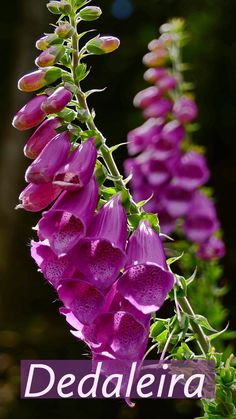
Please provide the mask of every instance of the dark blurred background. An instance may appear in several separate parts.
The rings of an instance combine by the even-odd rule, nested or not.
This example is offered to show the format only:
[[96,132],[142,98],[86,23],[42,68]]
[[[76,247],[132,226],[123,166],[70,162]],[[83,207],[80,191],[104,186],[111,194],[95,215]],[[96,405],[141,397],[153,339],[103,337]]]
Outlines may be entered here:
[[[59,315],[54,293],[39,274],[29,254],[29,241],[34,235],[31,228],[39,220],[37,215],[14,210],[20,192],[24,186],[24,170],[28,163],[22,153],[24,143],[29,134],[19,133],[10,126],[14,113],[30,98],[25,94],[18,92],[16,88],[17,79],[25,73],[33,69],[37,51],[34,47],[36,39],[45,31],[50,31],[48,24],[51,17],[45,6],[47,0],[10,0],[1,2],[0,45],[1,50],[0,83],[0,131],[1,135],[0,152],[0,418],[13,419],[38,419],[45,415],[58,419],[77,417],[84,419],[110,417],[117,419],[153,417],[180,418],[192,418],[199,413],[198,406],[192,403],[173,403],[169,401],[138,401],[135,409],[128,409],[122,401],[79,400],[35,401],[19,401],[19,363],[21,359],[78,359],[87,353],[87,349],[72,337],[64,320]],[[185,59],[193,65],[190,77],[196,83],[196,95],[200,110],[201,129],[195,136],[196,142],[206,146],[208,159],[212,173],[211,184],[215,189],[218,212],[224,229],[227,252],[224,262],[225,276],[231,288],[225,302],[231,313],[231,328],[235,327],[235,293],[236,259],[235,255],[236,173],[235,167],[236,155],[236,39],[235,25],[236,0],[98,0],[97,4],[103,8],[103,15],[99,22],[94,22],[86,28],[97,27],[102,34],[113,34],[121,38],[121,46],[117,53],[90,60],[93,67],[91,75],[85,85],[90,88],[102,88],[107,86],[107,90],[101,94],[91,97],[90,104],[95,107],[97,114],[97,123],[107,137],[110,144],[125,141],[127,132],[141,122],[141,115],[132,108],[132,99],[135,93],[145,86],[142,76],[144,69],[141,62],[148,42],[157,35],[159,26],[171,17],[180,16],[185,17],[192,42],[186,48]],[[126,155],[125,148],[116,154],[121,168]]]

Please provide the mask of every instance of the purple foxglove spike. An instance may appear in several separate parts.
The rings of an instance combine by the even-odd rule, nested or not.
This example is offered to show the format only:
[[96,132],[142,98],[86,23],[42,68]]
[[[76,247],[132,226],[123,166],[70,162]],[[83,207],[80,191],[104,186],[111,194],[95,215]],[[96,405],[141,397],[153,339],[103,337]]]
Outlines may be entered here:
[[68,253],[86,233],[88,224],[91,222],[98,200],[98,186],[94,177],[92,178],[85,188],[78,191],[69,192],[65,191],[49,211],[45,212],[38,226],[38,233],[40,240],[48,239],[52,250],[58,255]]
[[176,166],[174,172],[177,183],[184,186],[186,189],[193,190],[201,186],[207,182],[209,178],[209,172],[205,158],[201,154],[191,151],[182,156],[179,162]]
[[61,126],[61,122],[59,118],[52,118],[44,121],[36,130],[33,134],[28,140],[24,148],[24,152],[25,156],[31,159],[35,159],[49,142],[53,138],[57,135],[57,133],[56,129],[60,127]]
[[193,198],[193,192],[189,190],[183,186],[174,183],[169,185],[166,191],[165,195],[163,199],[164,204],[163,204],[165,208],[170,215],[171,217],[176,218],[183,216],[185,216],[189,209]]
[[175,120],[172,121],[167,123],[163,128],[161,135],[162,139],[169,142],[178,144],[184,139],[185,135],[185,131],[184,127],[177,121]]
[[54,92],[54,93],[47,98],[42,105],[42,110],[47,114],[53,114],[62,111],[71,100],[73,96],[73,94],[67,89],[63,87],[58,87]]
[[71,280],[67,280],[62,283],[57,289],[60,300],[63,302],[65,307],[70,310],[79,321],[83,324],[88,325],[93,322],[98,315],[102,308],[104,304],[105,300],[103,294],[90,284],[80,279],[73,279]]
[[208,241],[201,244],[197,252],[197,256],[201,259],[207,261],[209,261],[213,259],[220,259],[225,256],[225,246],[223,241],[212,235]]
[[61,76],[61,69],[54,67],[53,67],[45,69],[41,69],[25,75],[19,80],[18,85],[18,89],[25,92],[32,92],[40,89],[45,86],[54,82]]
[[21,204],[17,205],[15,209],[21,208],[31,212],[36,212],[41,211],[50,205],[58,196],[61,192],[61,188],[55,185],[51,184],[43,184],[39,185],[33,184],[29,184],[21,193],[18,200],[22,201]]
[[210,235],[214,233],[219,227],[216,211],[212,200],[205,195],[201,192],[196,192],[189,208],[183,227],[183,229],[188,239],[194,242],[202,243],[208,239]]
[[118,279],[117,289],[120,294],[144,314],[148,314],[157,311],[164,302],[168,292],[172,289],[174,282],[173,274],[167,270],[165,255],[162,243],[157,233],[152,230],[147,220],[141,222],[138,228],[130,238],[127,251],[128,261],[126,265],[126,269],[122,276]]
[[143,113],[145,119],[154,118],[164,117],[171,111],[172,107],[172,102],[168,99],[163,97],[158,99],[144,110]]
[[47,97],[46,95],[39,95],[30,100],[24,107],[19,110],[13,119],[12,125],[17,129],[21,131],[23,131],[34,127],[40,124],[44,119],[46,115],[44,111],[41,108],[41,106],[45,101]]
[[144,74],[144,79],[148,82],[154,84],[160,80],[162,78],[167,75],[167,72],[165,68],[161,68],[162,67],[158,68],[151,68],[147,70],[146,71]]
[[148,107],[157,101],[161,97],[160,92],[160,90],[155,86],[151,86],[153,87],[149,87],[139,92],[135,97],[133,102],[134,106],[140,108],[144,109],[147,107]]
[[89,281],[91,283],[99,289],[106,289],[115,281],[125,261],[125,255],[124,251],[127,237],[127,220],[126,213],[120,201],[119,195],[118,194],[102,207],[97,215],[92,222],[87,233],[87,237],[81,240],[78,245],[77,251],[79,256],[78,259],[78,269],[85,274]]
[[76,190],[80,189],[88,183],[91,178],[94,171],[97,155],[96,146],[95,146],[93,138],[91,138],[82,143],[79,147],[76,148],[68,160],[65,165],[60,168],[55,175],[53,183],[67,190]]
[[54,254],[50,247],[49,242],[46,240],[42,242],[38,242],[32,241],[31,244],[31,255],[33,259],[34,259],[40,270],[46,279],[56,288],[57,288],[59,284],[65,277],[68,278],[72,276],[75,270],[75,266],[71,262],[71,261],[67,255],[65,255],[58,257]]
[[171,90],[175,89],[177,82],[176,78],[172,76],[168,75],[167,75],[163,77],[158,81],[158,88],[160,89],[161,93],[165,93]]
[[182,123],[187,123],[192,121],[197,118],[198,113],[198,109],[196,104],[195,101],[190,98],[186,96],[182,96],[175,104],[173,110],[173,112],[176,118],[177,119]]
[[45,147],[39,155],[28,168],[25,175],[25,180],[32,183],[39,184],[49,183],[52,182],[55,174],[61,165],[66,161],[69,154],[71,145],[70,141],[69,132],[62,132],[54,137]]
[[86,340],[91,342],[93,346],[95,344],[100,351],[106,351],[111,353],[115,358],[124,359],[134,359],[138,354],[137,349],[141,347],[146,341],[149,331],[130,314],[122,311],[119,311],[114,313],[107,313],[99,315],[95,320],[92,326],[85,326],[83,329],[83,333]]
[[155,144],[159,140],[162,129],[164,125],[164,120],[161,118],[156,119],[152,118],[139,127],[129,132],[128,137],[128,144],[129,154],[133,155],[142,151],[146,149],[151,143]]

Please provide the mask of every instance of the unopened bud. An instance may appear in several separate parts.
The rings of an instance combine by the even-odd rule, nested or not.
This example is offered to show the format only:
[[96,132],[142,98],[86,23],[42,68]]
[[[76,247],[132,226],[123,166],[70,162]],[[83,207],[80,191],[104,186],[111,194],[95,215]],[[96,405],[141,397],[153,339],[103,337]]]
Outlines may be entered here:
[[99,55],[108,53],[112,52],[118,48],[120,44],[120,42],[118,38],[111,36],[106,36],[102,37],[98,37],[94,39],[93,39],[86,44],[86,47],[87,51],[93,54]]
[[49,11],[54,14],[61,14],[61,12],[60,8],[61,2],[59,1],[49,1],[51,2],[46,5]]
[[102,12],[102,11],[99,7],[93,6],[88,6],[82,9],[81,9],[78,15],[80,18],[81,19],[85,21],[92,21],[97,19],[101,16]]
[[73,96],[71,92],[63,87],[60,87],[55,90],[53,94],[48,97],[42,105],[42,108],[45,113],[50,114],[57,113],[63,110],[68,103],[69,103]]
[[35,61],[35,64],[39,67],[46,67],[51,66],[58,62],[63,56],[65,53],[65,48],[61,45],[54,45],[56,46],[52,46],[46,50],[42,52],[39,56]]
[[74,34],[75,30],[68,22],[64,22],[66,23],[61,24],[56,28],[55,33],[59,38],[65,39],[70,37]]
[[45,36],[36,41],[36,48],[42,51],[44,51],[52,45],[59,44],[60,44],[64,41],[55,34],[49,34]]
[[159,49],[152,52],[146,54],[143,58],[143,63],[148,67],[156,67],[164,65],[167,61],[169,56],[168,51],[165,49]]
[[41,69],[25,75],[19,80],[18,85],[18,89],[25,92],[31,92],[36,91],[54,82],[61,77],[61,69],[54,67],[53,67],[45,69]]

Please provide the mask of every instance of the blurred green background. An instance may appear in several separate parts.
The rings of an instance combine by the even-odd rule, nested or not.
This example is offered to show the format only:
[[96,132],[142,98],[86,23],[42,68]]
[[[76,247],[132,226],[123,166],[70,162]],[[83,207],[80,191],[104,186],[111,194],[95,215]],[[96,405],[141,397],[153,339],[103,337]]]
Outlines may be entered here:
[[[30,98],[25,94],[18,92],[16,88],[17,78],[33,69],[37,51],[34,47],[36,39],[45,31],[50,31],[48,25],[50,16],[45,7],[46,0],[12,0],[1,2],[0,46],[1,50],[0,83],[0,136],[0,334],[0,418],[13,419],[41,419],[43,415],[57,419],[68,418],[99,419],[105,417],[116,419],[153,417],[180,418],[192,418],[199,408],[194,403],[162,401],[138,401],[135,409],[128,409],[122,401],[85,400],[81,401],[19,400],[19,363],[21,359],[77,359],[88,353],[87,349],[72,337],[64,320],[58,313],[59,304],[55,300],[54,292],[37,271],[29,253],[29,243],[34,234],[30,228],[39,220],[37,215],[14,210],[20,192],[24,186],[24,171],[28,163],[22,152],[24,143],[30,133],[19,133],[10,126],[14,113]],[[208,161],[212,171],[211,184],[215,189],[218,212],[225,232],[227,255],[224,260],[225,277],[232,289],[224,301],[231,312],[231,328],[235,328],[235,293],[236,259],[235,255],[236,241],[235,235],[236,193],[236,38],[235,26],[236,0],[130,0],[130,15],[125,19],[118,19],[115,15],[122,13],[127,5],[124,0],[102,0],[97,2],[104,12],[100,21],[83,27],[97,27],[102,34],[113,34],[121,38],[121,46],[118,52],[108,56],[91,59],[92,71],[85,85],[90,88],[108,88],[101,94],[91,97],[90,104],[95,107],[97,114],[97,123],[107,137],[110,144],[125,141],[127,132],[141,123],[141,115],[132,107],[132,100],[135,93],[145,86],[142,76],[144,69],[141,62],[148,42],[157,35],[158,27],[171,17],[180,16],[186,18],[188,29],[191,36],[191,42],[186,49],[186,60],[193,65],[189,78],[194,80],[196,87],[196,95],[200,110],[201,129],[195,136],[197,143],[206,145]],[[120,167],[127,154],[123,148],[117,155]]]

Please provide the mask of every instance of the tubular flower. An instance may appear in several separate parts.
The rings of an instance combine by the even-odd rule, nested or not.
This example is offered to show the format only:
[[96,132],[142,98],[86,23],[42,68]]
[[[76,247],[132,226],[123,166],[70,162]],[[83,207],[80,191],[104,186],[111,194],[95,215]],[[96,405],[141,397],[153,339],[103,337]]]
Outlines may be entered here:
[[44,148],[49,142],[51,140],[57,135],[57,133],[56,129],[60,127],[61,126],[61,122],[59,118],[52,118],[44,121],[36,130],[28,140],[24,148],[24,152],[25,156],[31,159],[35,159],[41,153]]
[[39,95],[30,100],[15,116],[12,123],[15,128],[21,131],[27,130],[36,126],[40,124],[44,119],[46,115],[44,111],[41,108],[41,106],[45,101],[47,97],[46,95]]
[[25,178],[27,182],[31,182],[37,184],[48,183],[52,182],[54,176],[58,169],[66,160],[70,151],[71,146],[68,132],[63,132],[63,133],[56,135],[45,147],[38,156],[28,168],[26,172]]
[[63,87],[59,87],[46,99],[42,105],[42,109],[46,114],[50,114],[57,113],[63,110],[70,101],[71,100],[73,95],[72,94],[69,90]]
[[55,67],[50,67],[52,68],[41,69],[25,75],[19,80],[18,85],[19,90],[26,92],[33,92],[38,90],[54,82],[58,79],[59,79],[61,75],[61,71],[60,69]]
[[57,198],[61,191],[59,187],[50,183],[46,184],[40,184],[36,185],[36,184],[31,183],[20,193],[19,200],[22,202],[16,206],[16,209],[21,208],[27,211],[32,212],[37,212],[41,211],[47,207]]
[[78,191],[65,191],[55,203],[50,210],[44,213],[42,218],[39,222],[38,227],[38,233],[40,240],[48,239],[50,246],[55,254],[59,255],[67,253],[77,244],[80,239],[86,235],[88,225],[91,221],[97,204],[98,196],[98,187],[94,178],[92,178],[86,187]]
[[93,138],[91,138],[82,143],[79,147],[77,147],[71,155],[66,163],[55,173],[53,183],[67,190],[75,190],[80,189],[88,183],[91,178],[94,171],[97,155],[97,153]]
[[77,250],[78,256],[78,267],[81,272],[83,272],[90,282],[99,289],[107,289],[116,279],[119,274],[120,270],[124,266],[125,258],[125,253],[124,253],[127,236],[127,220],[125,211],[120,201],[119,195],[116,195],[101,208],[91,224],[87,232],[87,237],[80,240]]
[[140,222],[138,229],[132,235],[129,241],[127,251],[127,261],[124,273],[118,281],[117,288],[120,294],[139,310],[146,314],[151,313],[159,309],[163,303],[169,291],[172,289],[174,282],[173,274],[167,270],[166,258],[161,240],[156,232],[150,226],[147,220]]

